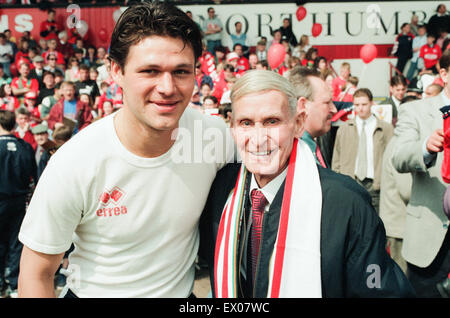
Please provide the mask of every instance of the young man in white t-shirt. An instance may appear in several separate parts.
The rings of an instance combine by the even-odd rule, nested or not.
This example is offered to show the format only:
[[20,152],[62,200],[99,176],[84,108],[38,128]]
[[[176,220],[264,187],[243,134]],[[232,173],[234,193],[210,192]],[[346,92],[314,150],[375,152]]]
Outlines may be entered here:
[[118,21],[112,34],[110,55],[112,78],[123,90],[124,108],[92,124],[63,145],[51,159],[38,184],[18,237],[24,245],[19,282],[19,297],[54,297],[53,278],[64,254],[73,242],[75,248],[69,257],[69,281],[61,294],[66,297],[187,297],[191,294],[194,282],[194,265],[199,243],[198,222],[212,182],[218,170],[233,158],[234,153],[232,139],[227,137],[226,126],[221,120],[186,108],[191,97],[195,82],[194,65],[202,50],[201,34],[197,25],[180,10],[164,3],[143,3],[128,8]]

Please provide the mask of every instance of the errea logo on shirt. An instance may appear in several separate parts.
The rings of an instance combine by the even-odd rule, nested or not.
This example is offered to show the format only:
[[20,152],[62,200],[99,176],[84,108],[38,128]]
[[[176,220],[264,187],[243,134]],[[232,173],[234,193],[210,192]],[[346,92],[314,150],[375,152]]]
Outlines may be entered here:
[[[127,210],[126,206],[122,205],[123,206],[118,206],[119,202],[124,198],[126,193],[118,187],[114,187],[111,191],[106,188],[99,197],[99,203],[105,207],[98,209],[96,213],[98,217],[102,216],[106,217],[117,216],[127,214]],[[113,207],[107,207],[111,205],[112,203]]]

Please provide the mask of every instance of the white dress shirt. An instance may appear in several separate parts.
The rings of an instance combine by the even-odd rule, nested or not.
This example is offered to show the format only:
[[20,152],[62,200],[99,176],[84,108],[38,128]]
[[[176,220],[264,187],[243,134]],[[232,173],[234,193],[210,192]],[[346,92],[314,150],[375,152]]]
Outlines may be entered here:
[[[374,115],[372,115],[367,119],[363,120],[357,115],[355,120],[357,128],[358,134],[360,137],[363,121],[365,121],[366,147],[367,155],[367,171],[366,178],[374,179],[374,155],[373,136],[376,126],[376,119]],[[355,167],[355,175],[357,170],[359,158],[357,156]]]
[[[273,201],[276,195],[287,175],[287,166],[281,173],[262,188],[260,188],[255,178],[254,174],[252,174],[251,179],[249,195],[251,203],[251,194],[254,189],[261,191],[269,203],[264,207],[264,214],[268,212]],[[247,225],[245,241],[244,249],[243,254],[243,259],[240,271],[244,278],[246,279],[247,258],[247,252],[248,244],[250,236],[250,231],[252,223],[252,210],[250,210],[249,219]]]

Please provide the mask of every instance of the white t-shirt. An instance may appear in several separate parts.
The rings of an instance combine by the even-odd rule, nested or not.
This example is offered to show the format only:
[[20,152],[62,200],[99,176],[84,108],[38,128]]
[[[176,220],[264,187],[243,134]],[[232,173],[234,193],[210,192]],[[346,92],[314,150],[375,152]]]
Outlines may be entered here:
[[[141,158],[128,151],[120,142],[113,124],[115,113],[88,126],[60,148],[50,160],[39,181],[22,225],[19,236],[20,241],[32,250],[48,254],[58,254],[67,251],[73,241],[75,248],[69,258],[71,275],[68,279],[68,287],[79,297],[188,297],[192,291],[194,280],[194,265],[199,243],[198,221],[217,171],[234,157],[234,145],[225,124],[221,119],[205,115],[187,108],[180,121],[177,140],[168,152],[157,158]],[[218,145],[226,149],[217,150],[212,146],[215,135]]]

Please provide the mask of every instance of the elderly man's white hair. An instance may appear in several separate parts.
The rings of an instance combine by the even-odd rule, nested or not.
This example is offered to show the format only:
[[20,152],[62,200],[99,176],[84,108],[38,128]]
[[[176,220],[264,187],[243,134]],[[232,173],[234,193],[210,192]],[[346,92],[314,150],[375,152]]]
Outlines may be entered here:
[[247,95],[260,92],[265,92],[275,90],[285,94],[288,100],[288,103],[291,115],[296,114],[297,106],[297,99],[295,89],[294,87],[287,79],[275,72],[266,70],[252,70],[245,73],[245,75],[238,79],[232,87],[230,96],[232,104],[241,98]]

